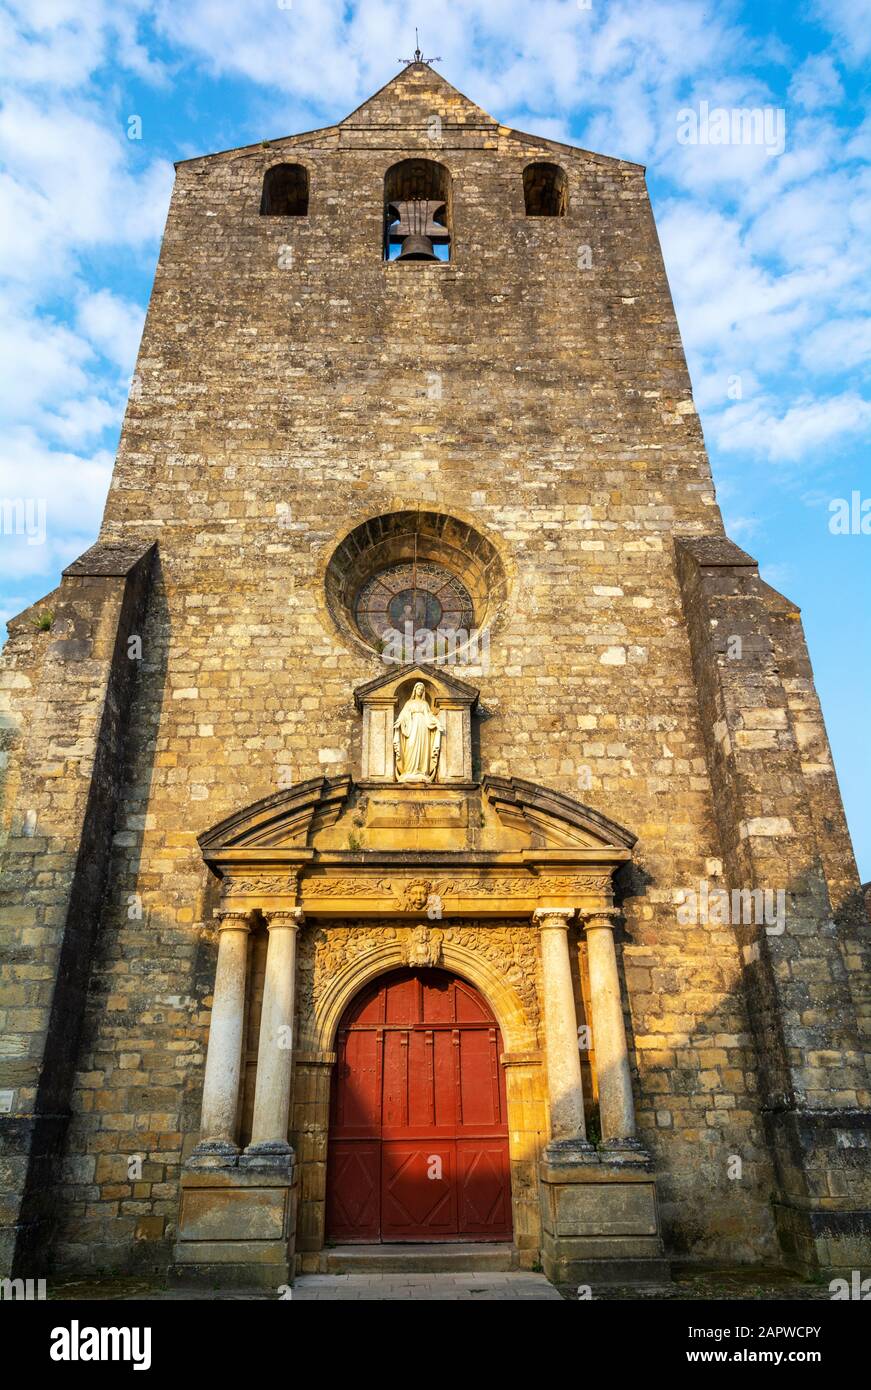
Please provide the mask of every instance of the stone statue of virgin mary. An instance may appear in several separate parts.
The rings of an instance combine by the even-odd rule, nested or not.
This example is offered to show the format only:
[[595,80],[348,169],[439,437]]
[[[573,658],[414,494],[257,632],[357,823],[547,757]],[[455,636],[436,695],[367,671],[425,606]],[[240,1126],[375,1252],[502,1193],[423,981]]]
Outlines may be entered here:
[[431,782],[435,777],[444,728],[439,717],[434,714],[427,698],[424,682],[416,681],[411,696],[406,702],[394,724],[393,743],[397,782]]

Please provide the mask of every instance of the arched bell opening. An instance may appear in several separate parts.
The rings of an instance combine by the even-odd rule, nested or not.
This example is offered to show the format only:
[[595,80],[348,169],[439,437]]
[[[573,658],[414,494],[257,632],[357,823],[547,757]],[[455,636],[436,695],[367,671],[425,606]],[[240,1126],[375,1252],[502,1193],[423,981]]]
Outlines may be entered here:
[[547,162],[535,162],[526,166],[523,172],[523,179],[525,212],[527,216],[544,217],[564,217],[568,210],[568,180],[564,169],[559,165]]
[[306,166],[295,163],[283,163],[268,168],[264,174],[260,210],[260,216],[293,216],[304,217],[308,215],[309,192],[309,175]]
[[407,159],[394,165],[386,172],[384,184],[384,259],[402,261],[445,261],[451,259],[452,225],[451,177],[447,168],[438,162],[421,159]]

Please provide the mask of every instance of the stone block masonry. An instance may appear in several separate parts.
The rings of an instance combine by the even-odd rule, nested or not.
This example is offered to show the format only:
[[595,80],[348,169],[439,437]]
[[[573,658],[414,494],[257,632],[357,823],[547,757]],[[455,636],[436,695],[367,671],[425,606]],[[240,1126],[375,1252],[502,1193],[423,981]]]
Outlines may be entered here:
[[[105,541],[95,546],[66,570],[60,587],[39,610],[31,609],[14,622],[5,656],[3,733],[12,759],[5,800],[0,911],[3,936],[0,1085],[12,1091],[12,1113],[1,1126],[5,1260],[13,1272],[43,1257],[62,1179],[61,1163],[94,942],[107,881],[109,854],[122,779],[130,703],[138,665],[138,649],[154,551],[154,544]],[[51,627],[37,625],[47,608]]]

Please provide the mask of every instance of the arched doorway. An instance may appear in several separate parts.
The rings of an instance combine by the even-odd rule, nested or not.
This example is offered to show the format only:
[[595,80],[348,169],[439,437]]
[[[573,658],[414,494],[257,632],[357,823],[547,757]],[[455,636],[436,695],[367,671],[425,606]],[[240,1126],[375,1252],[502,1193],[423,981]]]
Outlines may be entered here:
[[440,969],[400,969],[371,981],[354,999],[340,1021],[336,1040],[337,1062],[332,1086],[327,1174],[326,1239],[345,1242],[508,1241],[512,1233],[506,1094],[500,1030],[490,1008],[472,984]]

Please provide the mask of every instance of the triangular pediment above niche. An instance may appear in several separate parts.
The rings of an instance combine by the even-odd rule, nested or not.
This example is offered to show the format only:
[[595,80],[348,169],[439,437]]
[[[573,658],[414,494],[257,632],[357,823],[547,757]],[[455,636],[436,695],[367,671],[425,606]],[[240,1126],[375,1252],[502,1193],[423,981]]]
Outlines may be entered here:
[[383,698],[396,697],[396,693],[409,682],[422,679],[442,696],[447,695],[463,702],[468,702],[471,711],[476,707],[479,695],[477,688],[460,680],[444,668],[427,663],[411,663],[394,666],[382,676],[357,687],[354,691],[354,700],[358,709],[362,710],[366,702],[375,697]]
[[368,864],[383,866],[410,851],[447,866],[456,854],[473,857],[474,862],[511,867],[622,862],[628,858],[636,837],[622,826],[565,794],[518,778],[486,777],[481,785],[464,788],[384,788],[356,786],[348,776],[313,779],[248,805],[201,834],[198,841],[205,859],[220,876],[243,864],[317,864],[325,853],[335,868],[340,859],[354,875]]

